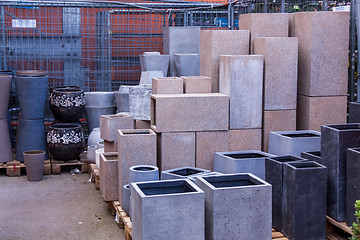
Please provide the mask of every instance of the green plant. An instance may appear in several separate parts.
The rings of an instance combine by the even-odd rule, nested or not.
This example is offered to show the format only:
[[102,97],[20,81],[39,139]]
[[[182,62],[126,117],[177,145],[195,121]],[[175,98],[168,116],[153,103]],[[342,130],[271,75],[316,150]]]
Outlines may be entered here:
[[355,210],[356,222],[353,223],[351,229],[352,227],[353,235],[350,239],[351,240],[360,240],[360,200],[357,200],[355,204]]

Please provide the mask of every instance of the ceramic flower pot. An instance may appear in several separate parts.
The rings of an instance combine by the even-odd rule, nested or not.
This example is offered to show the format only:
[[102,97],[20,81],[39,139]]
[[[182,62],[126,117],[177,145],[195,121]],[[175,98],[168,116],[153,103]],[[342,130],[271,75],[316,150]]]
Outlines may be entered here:
[[0,122],[0,153],[1,151],[0,163],[2,162],[6,162],[14,160],[13,159],[12,148],[10,140],[8,128],[7,119],[1,119]]
[[77,159],[83,150],[85,143],[83,133],[83,129],[80,124],[72,123],[57,123],[59,124],[54,124],[50,126],[47,135],[47,144],[49,152],[54,160],[67,161]]
[[100,127],[96,128],[93,128],[93,129],[89,135],[87,143],[88,147],[90,145],[97,145],[97,141],[98,142],[102,140],[100,136]]
[[7,117],[8,112],[8,108],[10,93],[11,87],[12,75],[0,75],[0,119],[6,119]]
[[32,151],[27,151],[23,152],[23,156],[24,158],[27,176],[28,181],[39,181],[43,179],[44,164],[45,156],[45,151],[39,150],[30,150]]

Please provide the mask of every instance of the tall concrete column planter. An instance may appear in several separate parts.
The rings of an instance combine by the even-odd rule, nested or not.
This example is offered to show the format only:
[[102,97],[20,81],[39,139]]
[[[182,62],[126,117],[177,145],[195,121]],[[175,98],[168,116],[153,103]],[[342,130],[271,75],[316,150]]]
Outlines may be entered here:
[[151,114],[150,105],[150,97],[152,93],[152,85],[150,84],[143,84],[145,85],[131,86],[129,90],[129,114],[136,120],[149,120],[151,119],[150,112]]
[[265,158],[271,157],[275,157],[274,155],[270,154],[260,151],[239,151],[235,152],[216,152],[214,158],[214,171],[222,173],[251,173],[260,178],[265,180]]
[[233,239],[242,240],[255,239],[268,240],[272,239],[271,220],[271,185],[251,174],[227,174],[223,175],[206,177],[198,177],[195,182],[205,193],[205,237],[210,240],[217,239]]
[[180,239],[194,240],[205,239],[205,228],[204,219],[205,215],[204,192],[192,182],[188,180],[170,180],[166,181],[160,181],[136,183],[130,184],[131,194],[130,210],[132,218],[132,235],[133,239],[155,239],[159,240]]
[[8,115],[9,114],[8,110],[10,94],[12,79],[12,75],[0,75],[0,130],[1,128],[0,135],[0,151],[3,153],[0,162],[5,162],[10,161],[13,159],[12,152],[12,146],[11,142],[10,135],[11,128],[9,128]]
[[316,131],[308,130],[302,131],[290,131],[270,132],[269,141],[269,146],[268,153],[280,156],[288,155],[301,156],[301,152],[314,151],[320,151],[321,147],[321,133]]
[[353,124],[323,125],[321,128],[321,161],[320,163],[328,168],[328,180],[327,191],[328,195],[327,202],[327,214],[337,221],[345,221],[346,219],[346,179],[346,160],[347,148],[357,147],[360,146],[360,124],[352,123]]
[[13,160],[13,156],[11,143],[10,138],[7,119],[0,119],[0,153],[1,151],[0,163],[5,162],[11,161]]
[[277,230],[281,232],[282,230],[283,205],[283,196],[284,198],[283,189],[283,167],[285,163],[297,162],[300,161],[307,161],[307,160],[299,157],[293,156],[282,156],[276,157],[266,158],[265,163],[265,179],[268,183],[272,185],[272,227]]
[[356,222],[356,218],[354,214],[355,213],[355,209],[354,205],[356,201],[360,199],[360,173],[359,175],[360,169],[360,148],[350,148],[347,150],[346,173],[346,222],[348,226],[352,226],[353,223]]
[[12,80],[12,75],[2,75],[0,73],[0,115],[0,119],[5,119],[7,118],[8,110],[10,95],[11,86]]
[[118,156],[117,152],[108,152],[106,153],[100,153],[100,187],[101,185],[100,190],[104,200],[107,201],[117,201],[118,199],[118,189],[119,191],[118,182]]
[[319,239],[325,239],[326,231],[326,197],[327,171],[326,167],[315,162],[305,161],[303,162],[284,163],[283,170],[283,192],[284,196],[283,203],[283,216],[282,220],[283,224],[283,233],[291,239],[296,240]]

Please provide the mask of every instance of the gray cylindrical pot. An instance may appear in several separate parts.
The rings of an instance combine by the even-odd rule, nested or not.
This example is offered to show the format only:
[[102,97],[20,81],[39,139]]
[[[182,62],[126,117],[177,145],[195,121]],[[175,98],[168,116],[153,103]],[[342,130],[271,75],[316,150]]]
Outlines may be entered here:
[[96,143],[97,149],[105,148],[104,147],[104,142],[105,141],[101,140]]
[[105,108],[108,107],[114,107],[114,101],[115,99],[114,92],[85,92],[86,106],[89,107]]
[[48,159],[46,144],[46,139],[43,119],[24,119],[21,114],[19,118],[19,123],[17,131],[16,152],[15,159],[19,161],[24,161],[23,156],[23,152],[36,149],[45,151],[45,158]]
[[37,119],[44,118],[44,113],[46,98],[48,83],[48,79],[47,72],[41,71],[18,71],[14,79],[15,79],[16,89],[18,96],[20,108],[21,110],[22,118],[27,119]]
[[129,177],[129,181],[130,183],[134,182],[138,182],[153,181],[159,180],[159,172],[158,167],[149,165],[136,165],[138,166],[134,166],[130,167]]
[[9,136],[8,123],[7,119],[1,119],[0,122],[0,151],[1,153],[0,162],[5,162],[12,161],[13,159],[12,148],[10,138]]
[[7,119],[9,100],[10,96],[11,84],[12,79],[12,75],[0,75],[0,119]]
[[30,151],[27,151],[23,152],[23,157],[25,161],[25,164],[27,176],[28,181],[39,181],[43,179],[44,164],[45,156],[45,151],[39,150],[34,150]]
[[131,193],[130,189],[129,184],[125,185],[124,184],[122,191],[122,207],[123,209],[129,216],[131,219],[130,208],[130,197]]
[[95,163],[95,151],[97,150],[97,146],[95,145],[89,145],[87,148],[87,160],[92,163]]
[[90,107],[86,106],[85,108],[86,114],[86,119],[88,127],[89,132],[90,132],[95,128],[100,127],[100,115],[109,115],[115,113],[115,107]]

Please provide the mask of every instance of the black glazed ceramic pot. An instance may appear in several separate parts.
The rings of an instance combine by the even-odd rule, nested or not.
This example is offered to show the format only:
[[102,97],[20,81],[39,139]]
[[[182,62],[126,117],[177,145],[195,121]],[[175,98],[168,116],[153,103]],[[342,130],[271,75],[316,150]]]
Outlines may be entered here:
[[66,87],[64,88],[56,88],[51,90],[49,97],[49,102],[51,111],[54,117],[61,122],[65,122],[70,123],[79,121],[79,119],[83,117],[85,113],[85,99],[83,90],[76,88]]
[[83,133],[83,129],[81,125],[76,123],[58,123],[50,126],[47,135],[47,145],[49,152],[54,160],[65,161],[73,160],[77,159],[83,150],[85,143]]

